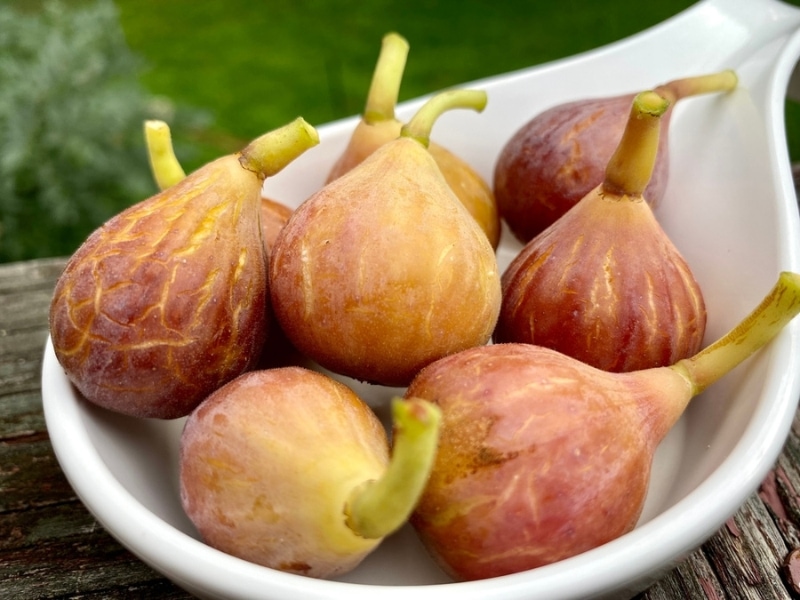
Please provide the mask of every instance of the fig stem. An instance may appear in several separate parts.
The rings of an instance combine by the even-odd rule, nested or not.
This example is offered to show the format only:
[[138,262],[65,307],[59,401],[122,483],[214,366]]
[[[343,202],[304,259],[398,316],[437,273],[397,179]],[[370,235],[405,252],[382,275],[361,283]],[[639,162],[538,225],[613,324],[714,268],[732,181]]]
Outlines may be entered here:
[[603,190],[608,193],[621,196],[641,197],[653,173],[659,143],[660,129],[660,120],[670,105],[669,100],[650,90],[639,93],[634,97],[629,118],[620,141],[606,168]]
[[385,473],[380,479],[365,482],[353,490],[345,507],[346,523],[355,534],[368,539],[380,539],[393,532],[406,522],[417,503],[427,482],[436,455],[441,419],[441,411],[437,406],[425,400],[414,398],[406,399],[394,398],[392,402],[393,442],[392,457]]
[[488,98],[485,91],[477,90],[448,90],[437,94],[427,100],[411,119],[401,129],[401,135],[416,140],[427,148],[430,143],[430,135],[433,125],[440,115],[448,110],[455,108],[467,108],[482,112],[486,105]]
[[185,178],[185,173],[174,152],[169,125],[161,120],[145,120],[144,125],[144,131],[150,166],[155,181],[160,190],[164,190]]
[[308,124],[301,116],[283,126],[268,132],[255,139],[241,151],[239,161],[244,168],[255,173],[259,178],[264,179],[277,173],[308,149],[319,143],[319,135],[315,128]]
[[394,120],[396,107],[409,49],[409,45],[405,38],[394,32],[390,32],[383,37],[381,49],[371,82],[363,116],[363,121],[368,124],[372,124],[383,121]]
[[738,85],[738,77],[735,71],[730,68],[719,72],[692,77],[688,77],[674,80],[658,86],[653,90],[667,99],[673,104],[686,97],[717,92],[724,92],[734,90]]
[[692,357],[679,361],[670,367],[682,374],[692,386],[694,395],[698,394],[746,359],[774,338],[800,311],[800,274],[786,271],[781,273],[774,287],[753,311],[725,335]]

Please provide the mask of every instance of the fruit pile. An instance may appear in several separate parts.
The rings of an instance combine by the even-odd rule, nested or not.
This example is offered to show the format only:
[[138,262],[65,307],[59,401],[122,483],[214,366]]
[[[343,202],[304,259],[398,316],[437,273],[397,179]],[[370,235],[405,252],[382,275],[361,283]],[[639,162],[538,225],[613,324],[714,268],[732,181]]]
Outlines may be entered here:
[[[56,357],[75,386],[89,402],[135,418],[187,418],[180,443],[181,504],[205,541],[220,550],[275,569],[324,579],[350,571],[387,536],[409,521],[437,562],[456,580],[482,579],[534,568],[595,548],[632,530],[641,514],[655,450],[685,410],[690,400],[772,339],[800,310],[800,275],[786,272],[742,324],[703,349],[707,310],[699,284],[651,210],[669,177],[666,148],[671,107],[681,98],[735,89],[738,79],[732,70],[684,79],[629,95],[572,102],[552,108],[520,127],[497,157],[493,189],[457,154],[430,141],[435,122],[446,110],[482,110],[489,98],[482,90],[451,90],[435,94],[404,124],[394,114],[409,44],[394,33],[385,36],[361,120],[324,185],[293,210],[262,194],[263,182],[319,143],[319,133],[302,118],[262,135],[237,154],[222,157],[187,175],[174,156],[166,123],[146,122],[145,130],[153,173],[161,191],[104,223],[75,251],[55,289],[49,316]],[[369,384],[405,388],[392,402],[391,437],[366,402],[326,371]],[[503,273],[496,260],[502,219],[524,246]]]

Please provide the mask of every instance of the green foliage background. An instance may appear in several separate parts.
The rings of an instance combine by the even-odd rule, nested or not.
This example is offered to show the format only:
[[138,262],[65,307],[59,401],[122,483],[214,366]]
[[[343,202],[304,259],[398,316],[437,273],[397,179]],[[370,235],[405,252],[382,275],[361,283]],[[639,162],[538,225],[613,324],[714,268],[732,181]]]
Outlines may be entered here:
[[361,112],[383,34],[395,30],[409,39],[410,51],[401,90],[401,100],[429,93],[445,87],[525,67],[588,50],[632,34],[672,16],[692,4],[692,0],[668,0],[658,3],[631,3],[627,0],[508,3],[491,0],[369,0],[227,0],[223,3],[149,0],[116,0],[131,47],[147,59],[152,68],[143,75],[148,88],[181,101],[213,109],[219,129],[233,136],[234,145],[302,114],[313,125]]
[[[179,156],[187,172],[223,153],[238,150],[244,142],[301,114],[314,125],[361,112],[381,38],[387,31],[396,30],[409,40],[411,49],[401,92],[401,101],[460,83],[530,66],[596,48],[660,23],[695,3],[691,0],[667,0],[657,3],[632,3],[627,0],[572,0],[514,3],[491,0],[227,0],[223,2],[199,2],[195,0],[62,0],[58,5],[42,0],[4,0],[0,5],[0,262],[70,253],[102,220],[154,191],[142,145],[141,122],[146,117],[166,118],[172,126]],[[791,156],[800,160],[800,107],[789,101],[786,114]]]

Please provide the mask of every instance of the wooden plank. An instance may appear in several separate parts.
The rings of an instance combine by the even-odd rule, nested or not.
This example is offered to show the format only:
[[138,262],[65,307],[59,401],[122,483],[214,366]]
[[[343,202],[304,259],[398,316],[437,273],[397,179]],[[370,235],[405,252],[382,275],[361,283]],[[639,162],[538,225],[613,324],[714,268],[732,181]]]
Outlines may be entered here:
[[65,257],[58,257],[11,263],[0,264],[0,296],[8,296],[53,286],[61,273],[67,261]]

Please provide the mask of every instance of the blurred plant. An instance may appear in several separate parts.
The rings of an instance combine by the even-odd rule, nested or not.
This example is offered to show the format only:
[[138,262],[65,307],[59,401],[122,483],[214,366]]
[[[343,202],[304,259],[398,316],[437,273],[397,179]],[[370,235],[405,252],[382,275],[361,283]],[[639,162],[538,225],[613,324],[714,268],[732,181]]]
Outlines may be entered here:
[[30,258],[71,254],[93,229],[118,211],[156,192],[148,166],[143,137],[143,121],[147,118],[161,118],[177,129],[184,125],[195,127],[206,118],[200,111],[177,109],[167,100],[150,96],[138,81],[143,62],[129,50],[112,0],[102,0],[79,7],[69,7],[60,2],[46,2],[39,11],[23,12],[0,6],[0,262]]

